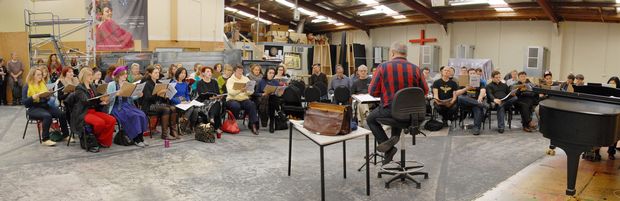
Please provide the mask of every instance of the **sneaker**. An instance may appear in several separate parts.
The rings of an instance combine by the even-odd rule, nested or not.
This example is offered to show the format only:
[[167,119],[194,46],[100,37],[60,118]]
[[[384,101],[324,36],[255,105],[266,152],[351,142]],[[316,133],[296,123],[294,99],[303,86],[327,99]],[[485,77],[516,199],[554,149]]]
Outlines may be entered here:
[[393,147],[388,151],[386,152],[385,153],[382,163],[383,165],[387,164],[392,161],[393,158],[397,151],[397,148]]
[[46,146],[55,146],[56,144],[57,143],[51,140],[45,140],[47,141],[43,141],[42,144]]
[[480,135],[481,131],[480,128],[474,128],[473,131],[473,135]]
[[398,143],[399,139],[399,136],[392,136],[390,139],[382,143],[377,146],[377,151],[382,152],[386,152],[390,150],[394,145]]
[[142,148],[145,148],[146,144],[145,146],[144,142],[138,142],[140,143],[136,143],[135,145]]

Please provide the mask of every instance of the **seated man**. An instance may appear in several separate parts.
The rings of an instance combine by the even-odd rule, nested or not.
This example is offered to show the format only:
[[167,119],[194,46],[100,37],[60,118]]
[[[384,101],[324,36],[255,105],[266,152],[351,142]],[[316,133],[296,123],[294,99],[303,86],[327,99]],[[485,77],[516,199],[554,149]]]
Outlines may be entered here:
[[457,97],[456,92],[458,88],[458,84],[450,78],[451,72],[451,67],[443,67],[441,71],[441,79],[436,80],[432,85],[434,107],[437,108],[437,112],[442,116],[442,121],[445,127],[448,125],[447,120],[455,120],[452,118],[456,115],[457,109],[456,105]]
[[532,132],[536,128],[536,124],[532,121],[532,117],[531,117],[534,105],[536,104],[538,98],[537,94],[533,92],[534,84],[530,82],[527,78],[527,73],[523,71],[518,74],[518,82],[511,87],[515,88],[519,88],[516,94],[518,99],[514,104],[520,112],[521,118],[522,127],[524,131],[528,132]]
[[[472,108],[472,112],[474,117],[474,127],[472,131],[474,135],[479,135],[481,131],[480,132],[481,127],[481,123],[483,119],[484,110],[487,106],[484,101],[487,93],[485,87],[481,79],[479,87],[473,87],[469,85],[464,88],[465,92],[464,91],[463,95],[458,96],[458,106],[463,107]],[[471,76],[476,75],[475,69],[469,69],[467,73]]]
[[393,127],[391,130],[392,136],[388,139],[381,125],[377,120],[379,118],[391,118],[391,107],[392,101],[396,92],[401,89],[411,87],[421,87],[426,95],[429,91],[420,68],[406,60],[407,52],[407,45],[398,42],[391,44],[390,52],[391,60],[379,65],[371,80],[369,87],[369,94],[375,97],[381,97],[381,105],[374,109],[367,118],[367,124],[379,144],[376,150],[386,153],[382,164],[386,164],[391,161],[397,150],[394,146],[398,141],[402,129]]
[[[360,65],[358,68],[357,73],[357,78],[353,83],[351,87],[351,93],[352,95],[361,94],[367,94],[368,92],[368,87],[370,83],[370,80],[368,74],[368,67],[364,65]],[[367,104],[357,104],[357,112],[356,110],[359,123],[357,124],[361,126],[365,125],[365,119],[369,112],[369,105]]]
[[486,86],[486,88],[488,99],[491,103],[491,108],[496,108],[497,112],[498,132],[502,133],[504,132],[505,122],[504,121],[506,108],[510,107],[517,99],[514,94],[510,95],[510,88],[505,84],[501,80],[501,73],[498,71],[493,71],[491,75],[492,79],[490,83]]
[[345,74],[344,76],[344,71],[343,67],[339,64],[337,65],[336,66],[336,73],[332,78],[329,89],[329,90],[332,94],[335,90],[337,88],[341,86],[343,86],[349,88],[351,87],[351,81]]
[[584,76],[581,74],[577,74],[575,77],[575,85],[578,86],[583,86],[585,85]]
[[[569,86],[571,86],[571,88],[573,88],[575,84],[574,83],[575,77],[572,73],[567,76],[567,80],[560,85],[560,90],[563,91],[569,91]],[[571,89],[570,91],[574,91],[575,90]]]

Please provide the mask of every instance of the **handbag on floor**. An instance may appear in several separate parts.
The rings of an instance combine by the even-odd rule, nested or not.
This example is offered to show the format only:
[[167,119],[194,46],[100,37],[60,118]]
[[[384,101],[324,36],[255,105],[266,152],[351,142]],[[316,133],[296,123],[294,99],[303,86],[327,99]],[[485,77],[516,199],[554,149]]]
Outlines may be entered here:
[[233,111],[227,111],[227,117],[224,121],[221,127],[221,130],[224,132],[232,134],[237,134],[241,131],[240,130],[234,115],[232,112]]
[[277,130],[284,130],[288,129],[288,119],[284,113],[280,110],[276,112],[274,118],[274,129]]
[[211,125],[207,123],[207,124],[202,123],[198,125],[195,130],[195,138],[196,140],[208,143],[214,143],[215,141],[215,130]]
[[133,140],[128,137],[123,130],[120,130],[114,137],[113,141],[114,143],[115,144],[123,146],[128,146],[133,145],[135,144]]
[[91,152],[98,152],[99,150],[99,144],[93,132],[93,130],[91,126],[87,125],[86,127],[85,125],[84,131],[80,137],[80,144],[81,148]]
[[316,133],[322,135],[334,136],[335,135],[343,135],[347,134],[351,132],[351,125],[352,111],[351,106],[323,103],[313,102],[309,103],[307,109],[305,113],[303,127],[308,130]]

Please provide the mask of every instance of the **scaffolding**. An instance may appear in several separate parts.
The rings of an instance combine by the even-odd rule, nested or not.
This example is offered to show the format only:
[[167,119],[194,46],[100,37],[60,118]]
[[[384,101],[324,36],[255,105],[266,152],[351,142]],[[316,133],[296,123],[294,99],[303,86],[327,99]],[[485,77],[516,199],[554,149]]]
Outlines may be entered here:
[[[51,12],[34,12],[25,8],[24,15],[25,28],[28,35],[30,63],[32,67],[35,65],[36,59],[39,54],[42,47],[47,44],[51,43],[58,58],[61,62],[63,66],[65,66],[68,58],[73,54],[77,58],[83,59],[82,62],[89,64],[95,59],[96,53],[95,45],[96,43],[93,33],[93,25],[95,21],[95,16],[93,12],[89,12],[92,14],[87,18],[73,18],[63,19]],[[67,36],[75,33],[83,29],[86,29],[86,50],[82,51],[74,48],[65,48],[62,44],[62,39]],[[51,30],[41,33],[37,31],[39,27],[51,27]],[[77,25],[67,30],[62,30],[60,25]]]

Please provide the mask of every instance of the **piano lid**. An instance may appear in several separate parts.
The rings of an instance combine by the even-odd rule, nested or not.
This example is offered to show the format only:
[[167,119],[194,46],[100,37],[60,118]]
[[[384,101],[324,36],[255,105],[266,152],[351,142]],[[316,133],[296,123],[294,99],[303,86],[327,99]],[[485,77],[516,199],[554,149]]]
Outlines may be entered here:
[[577,99],[565,97],[555,97],[540,102],[540,105],[544,107],[571,112],[588,114],[602,116],[615,116],[620,115],[620,105],[600,102],[595,102],[587,100]]
[[568,92],[556,90],[552,90],[534,87],[533,92],[545,94],[551,97],[564,97],[572,99],[586,100],[596,102],[600,102],[612,104],[620,105],[620,90],[618,89],[606,87],[588,86],[575,86],[575,92]]

